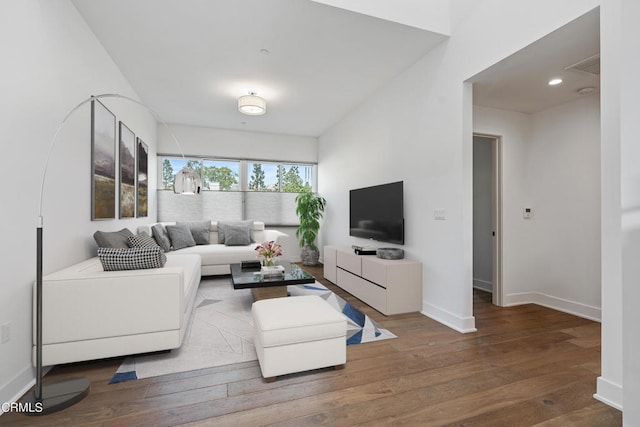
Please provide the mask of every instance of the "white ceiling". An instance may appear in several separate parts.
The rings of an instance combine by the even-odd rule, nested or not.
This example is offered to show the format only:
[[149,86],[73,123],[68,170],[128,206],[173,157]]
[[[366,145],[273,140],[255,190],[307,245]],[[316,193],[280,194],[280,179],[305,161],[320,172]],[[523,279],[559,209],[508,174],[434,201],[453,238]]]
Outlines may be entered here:
[[[71,0],[144,102],[169,123],[287,134],[318,136],[338,121],[380,87],[414,63],[444,39],[444,35],[305,0]],[[474,83],[474,104],[527,113],[533,113],[579,98],[578,90],[585,87],[599,88],[599,77],[564,68],[599,52],[599,10],[595,9],[473,77],[469,81]],[[237,98],[253,90],[268,101],[267,114],[260,116],[244,116],[237,111]],[[557,76],[564,78],[563,85],[552,87],[547,85],[549,78]]]
[[[301,135],[318,136],[363,101],[378,88],[410,66],[447,36],[305,0],[71,0],[143,101],[167,122],[200,126]],[[244,116],[237,111],[237,98],[253,90],[267,100],[267,114],[260,116]]]
[[[599,35],[599,10],[595,9],[555,31],[468,80],[474,83],[474,104],[526,113],[533,113],[580,98],[579,89],[592,87],[599,91],[599,77],[564,68],[600,52]],[[564,80],[561,85],[551,87],[547,84],[551,77],[559,77]]]

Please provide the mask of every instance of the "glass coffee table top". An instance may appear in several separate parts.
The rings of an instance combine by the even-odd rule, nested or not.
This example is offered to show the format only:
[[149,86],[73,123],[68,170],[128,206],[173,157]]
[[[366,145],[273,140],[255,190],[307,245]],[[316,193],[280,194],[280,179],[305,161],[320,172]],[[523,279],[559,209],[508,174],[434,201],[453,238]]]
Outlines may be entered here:
[[299,267],[295,264],[293,264],[288,261],[279,261],[277,265],[282,265],[285,269],[284,277],[263,279],[259,274],[260,269],[256,268],[250,269],[245,269],[241,268],[241,264],[231,264],[230,267],[234,289],[242,289],[264,287],[271,287],[315,283],[315,278],[310,274]]

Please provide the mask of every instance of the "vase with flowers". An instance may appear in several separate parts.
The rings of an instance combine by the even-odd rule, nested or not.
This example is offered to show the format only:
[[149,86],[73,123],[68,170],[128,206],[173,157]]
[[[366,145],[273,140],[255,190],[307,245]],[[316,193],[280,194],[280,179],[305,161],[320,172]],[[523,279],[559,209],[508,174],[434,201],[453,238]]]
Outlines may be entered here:
[[264,266],[273,266],[276,259],[277,258],[283,255],[283,251],[282,246],[278,243],[274,241],[265,241],[257,246],[255,249],[257,252],[257,257],[262,258]]

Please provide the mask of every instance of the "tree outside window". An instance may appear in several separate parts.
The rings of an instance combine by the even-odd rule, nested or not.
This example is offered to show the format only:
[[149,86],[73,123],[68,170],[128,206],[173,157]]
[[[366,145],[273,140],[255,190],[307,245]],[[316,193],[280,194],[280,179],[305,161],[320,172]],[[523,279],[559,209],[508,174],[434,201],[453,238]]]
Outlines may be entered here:
[[203,177],[205,188],[210,190],[225,191],[237,191],[240,189],[239,184],[239,162],[235,161],[209,161],[205,160],[203,163]]
[[282,165],[282,192],[293,192],[297,193],[311,190],[311,167],[307,165]]

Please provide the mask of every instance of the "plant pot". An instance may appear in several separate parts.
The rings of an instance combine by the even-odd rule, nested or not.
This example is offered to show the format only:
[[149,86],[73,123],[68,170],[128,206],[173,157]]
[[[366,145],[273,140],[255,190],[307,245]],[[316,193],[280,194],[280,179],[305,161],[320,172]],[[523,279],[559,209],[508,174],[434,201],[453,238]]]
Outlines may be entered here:
[[301,251],[301,257],[303,265],[309,266],[313,266],[317,265],[319,258],[319,250],[315,249],[310,246],[304,246]]

